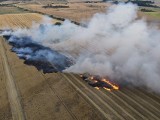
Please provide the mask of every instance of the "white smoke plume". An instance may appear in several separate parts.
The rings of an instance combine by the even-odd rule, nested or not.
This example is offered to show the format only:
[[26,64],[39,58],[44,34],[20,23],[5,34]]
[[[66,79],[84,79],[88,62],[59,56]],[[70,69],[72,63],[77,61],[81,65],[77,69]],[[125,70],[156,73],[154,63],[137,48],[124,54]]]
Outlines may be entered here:
[[78,26],[74,24],[67,20],[60,26],[42,23],[46,25],[43,25],[39,27],[33,27],[30,29],[23,30],[21,29],[13,33],[16,36],[24,36],[28,35],[35,41],[43,45],[51,48],[71,57],[75,60],[75,64],[64,70],[65,72],[84,73],[89,73],[95,75],[108,76],[112,79],[119,82],[130,82],[136,85],[144,85],[156,91],[160,91],[160,52],[160,32],[157,28],[147,25],[144,19],[137,19],[137,13],[138,7],[130,3],[128,4],[121,4],[112,6],[104,13],[98,13],[94,15],[92,19],[88,22],[87,27]]

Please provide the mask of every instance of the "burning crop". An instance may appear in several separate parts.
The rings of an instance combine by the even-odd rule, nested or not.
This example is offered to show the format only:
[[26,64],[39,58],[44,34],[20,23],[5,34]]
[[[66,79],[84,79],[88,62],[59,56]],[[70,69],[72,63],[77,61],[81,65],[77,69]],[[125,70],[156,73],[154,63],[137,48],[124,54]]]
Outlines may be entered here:
[[108,77],[106,77],[94,76],[86,73],[84,74],[80,74],[80,77],[91,86],[98,90],[101,88],[102,88],[108,91],[117,90],[119,90],[119,86],[114,83],[110,81]]

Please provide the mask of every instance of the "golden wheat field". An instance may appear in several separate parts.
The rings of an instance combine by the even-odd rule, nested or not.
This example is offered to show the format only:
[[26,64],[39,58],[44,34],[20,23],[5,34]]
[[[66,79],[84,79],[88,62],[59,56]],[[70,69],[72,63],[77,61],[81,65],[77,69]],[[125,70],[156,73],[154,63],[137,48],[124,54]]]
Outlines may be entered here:
[[[107,11],[108,7],[112,5],[109,3],[78,3],[74,2],[72,3],[63,3],[59,4],[55,3],[56,4],[50,4],[53,6],[57,6],[61,5],[64,6],[68,6],[68,8],[45,8],[43,7],[47,5],[47,3],[45,4],[17,4],[16,6],[27,9],[31,11],[35,11],[50,15],[52,15],[58,17],[67,19],[78,22],[82,22],[90,20],[96,13],[105,13],[103,12]],[[159,8],[155,9],[155,10],[154,12],[141,12],[140,9],[149,9],[154,10],[153,8],[150,8],[142,7],[140,8],[139,7],[138,15],[139,17],[145,19],[150,22],[154,23],[155,21],[160,26]]]
[[[16,28],[27,28],[31,27],[34,23],[39,23],[43,21],[44,16],[41,15],[36,13],[26,13],[24,14],[10,14],[0,15],[0,29],[10,28],[14,29],[13,28],[15,29]],[[59,20],[52,20],[53,24]]]
[[[94,4],[86,3],[69,3],[66,5],[70,7],[68,8],[42,8],[44,7],[41,7],[45,5],[29,4],[18,4],[17,6],[31,10],[37,11],[51,15],[68,19],[79,22],[81,22],[81,21],[90,19],[94,14],[100,12],[98,13],[106,11],[106,8],[111,5],[107,3],[98,3]],[[58,5],[57,6],[60,4],[53,4],[54,6]]]

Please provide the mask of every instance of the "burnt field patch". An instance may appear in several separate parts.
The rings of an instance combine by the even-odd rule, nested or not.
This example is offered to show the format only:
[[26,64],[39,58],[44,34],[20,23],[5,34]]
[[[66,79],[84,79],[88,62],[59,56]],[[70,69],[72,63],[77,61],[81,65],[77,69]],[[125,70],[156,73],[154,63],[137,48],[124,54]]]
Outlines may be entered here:
[[58,52],[54,50],[47,47],[43,46],[36,42],[32,40],[32,38],[28,36],[23,37],[19,37],[11,35],[7,35],[3,36],[8,42],[11,46],[12,45],[11,51],[16,53],[20,59],[26,60],[23,62],[28,65],[32,65],[36,67],[38,70],[42,70],[44,74],[45,73],[58,72],[62,72],[63,70],[67,68],[73,64],[72,60]]

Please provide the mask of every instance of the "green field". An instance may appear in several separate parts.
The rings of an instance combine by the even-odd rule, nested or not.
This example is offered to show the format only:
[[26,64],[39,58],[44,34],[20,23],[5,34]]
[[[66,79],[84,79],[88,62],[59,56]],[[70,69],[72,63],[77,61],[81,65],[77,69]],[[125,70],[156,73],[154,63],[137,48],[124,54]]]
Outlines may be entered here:
[[20,9],[13,6],[0,6],[0,14],[11,14],[24,13],[28,13],[28,11],[25,11]]
[[145,12],[144,14],[148,16],[156,19],[160,19],[160,12]]
[[[160,8],[148,7],[139,7],[139,9],[143,14],[144,15],[148,17],[153,19],[160,20]],[[144,10],[145,8],[146,12],[141,10]]]

